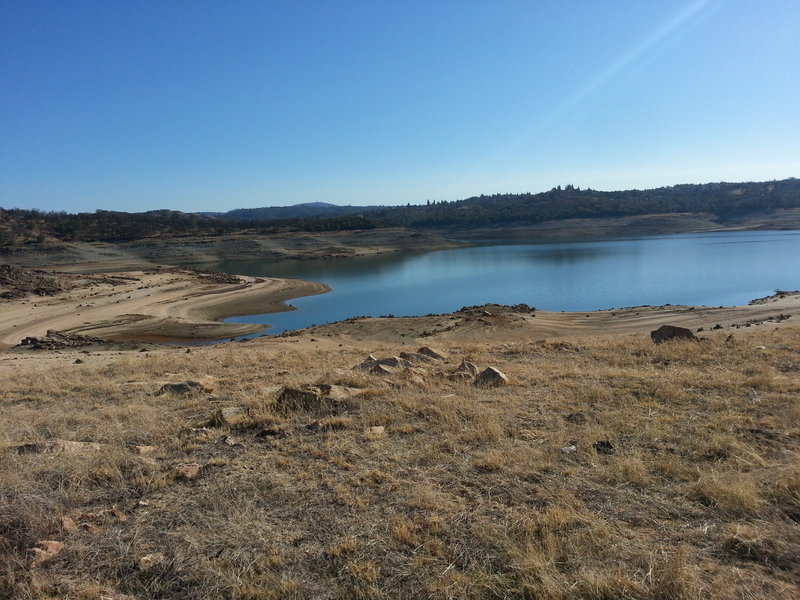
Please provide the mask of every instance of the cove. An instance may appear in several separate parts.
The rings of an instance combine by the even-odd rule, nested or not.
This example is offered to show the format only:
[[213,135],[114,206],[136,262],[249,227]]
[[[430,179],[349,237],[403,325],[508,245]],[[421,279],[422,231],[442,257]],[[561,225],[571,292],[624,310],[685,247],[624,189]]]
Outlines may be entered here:
[[227,321],[265,323],[271,326],[265,333],[272,334],[341,320],[355,316],[406,316],[451,312],[464,306],[488,303],[513,304],[524,303],[539,309],[555,311],[584,311],[642,305],[741,305],[780,289],[800,289],[800,231],[749,231],[662,236],[582,242],[513,245],[496,243],[452,250],[304,261],[232,261],[215,264],[213,270],[246,275],[296,278],[325,282],[333,291],[326,294],[292,300],[295,311],[232,318]]

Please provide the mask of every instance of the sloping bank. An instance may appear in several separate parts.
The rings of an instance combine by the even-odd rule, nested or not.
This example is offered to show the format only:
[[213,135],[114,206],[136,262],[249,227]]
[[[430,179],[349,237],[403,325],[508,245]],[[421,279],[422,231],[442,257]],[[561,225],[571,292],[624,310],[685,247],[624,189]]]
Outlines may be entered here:
[[32,297],[4,301],[0,317],[0,346],[13,346],[24,338],[44,335],[48,329],[120,341],[197,341],[222,339],[255,333],[266,329],[267,325],[220,322],[224,318],[248,314],[260,314],[292,310],[284,303],[293,298],[329,292],[330,288],[325,284],[292,279],[260,278],[233,276],[218,277],[182,269],[165,269],[149,272],[126,272],[102,282],[73,276],[65,281],[64,292],[44,298]]

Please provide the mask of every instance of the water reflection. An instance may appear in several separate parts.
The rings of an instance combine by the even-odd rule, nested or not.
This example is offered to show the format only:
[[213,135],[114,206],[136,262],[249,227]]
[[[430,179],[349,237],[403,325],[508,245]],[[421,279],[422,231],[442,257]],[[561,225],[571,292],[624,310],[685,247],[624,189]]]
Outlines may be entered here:
[[577,311],[646,304],[742,304],[778,289],[800,289],[800,237],[794,232],[743,232],[670,236],[596,242],[484,246],[427,253],[389,254],[355,258],[273,262],[245,261],[219,263],[217,270],[257,276],[295,277],[327,283],[334,291],[328,294],[293,300],[299,311],[238,318],[231,320],[272,323],[272,333],[343,319],[355,315],[413,315],[454,311],[462,306],[493,302],[512,304],[523,302],[542,309]]

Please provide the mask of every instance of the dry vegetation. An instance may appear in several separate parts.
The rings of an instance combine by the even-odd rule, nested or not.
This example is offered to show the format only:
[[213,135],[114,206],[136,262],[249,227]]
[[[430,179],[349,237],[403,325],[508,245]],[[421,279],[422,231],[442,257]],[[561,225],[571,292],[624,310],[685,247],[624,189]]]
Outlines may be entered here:
[[[601,599],[797,598],[800,593],[800,443],[800,329],[787,327],[773,331],[748,332],[729,344],[724,333],[702,342],[651,343],[645,335],[544,342],[465,344],[444,347],[451,370],[465,357],[481,366],[494,365],[509,376],[510,386],[486,389],[429,375],[423,385],[397,385],[349,369],[370,353],[391,356],[403,348],[374,344],[315,350],[267,340],[153,354],[131,353],[114,361],[10,372],[3,382],[0,439],[0,597],[100,599],[458,598]],[[366,390],[362,395],[324,410],[283,409],[275,404],[275,385],[337,383]],[[16,447],[52,439],[100,443],[66,452],[20,452]],[[197,380],[212,390],[184,395],[155,395],[162,382]],[[62,541],[64,550],[48,560],[37,560],[31,549],[41,540]],[[242,420],[232,426],[213,418],[221,407],[246,407]]]

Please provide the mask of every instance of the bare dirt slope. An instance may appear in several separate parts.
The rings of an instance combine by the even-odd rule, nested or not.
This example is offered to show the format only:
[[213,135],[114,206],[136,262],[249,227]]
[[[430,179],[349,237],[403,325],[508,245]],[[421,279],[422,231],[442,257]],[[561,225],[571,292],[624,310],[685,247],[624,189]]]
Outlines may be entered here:
[[369,254],[454,248],[461,245],[430,233],[398,228],[324,232],[295,232],[265,235],[246,233],[234,235],[169,238],[156,238],[114,243],[88,242],[45,244],[0,248],[0,262],[29,267],[57,266],[61,269],[76,272],[145,269],[161,265],[182,265],[201,266],[228,260],[276,260],[296,258],[310,259],[319,258],[346,257]]

